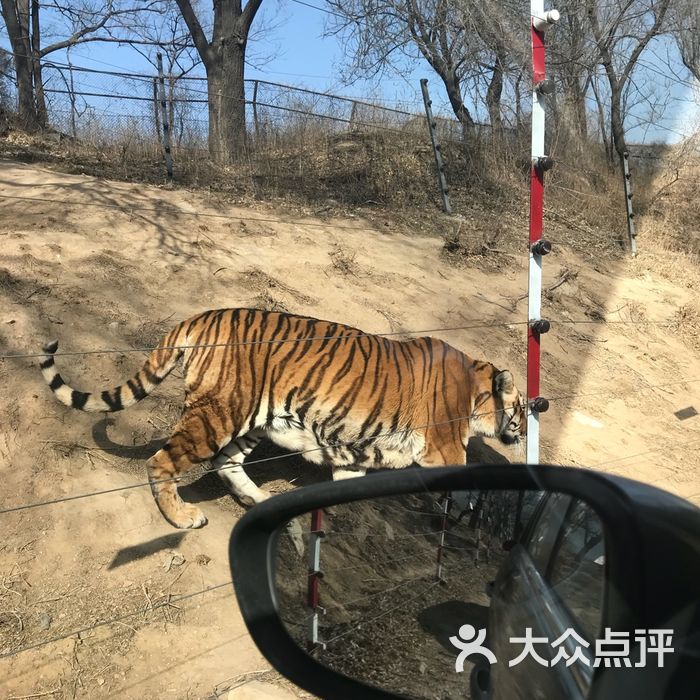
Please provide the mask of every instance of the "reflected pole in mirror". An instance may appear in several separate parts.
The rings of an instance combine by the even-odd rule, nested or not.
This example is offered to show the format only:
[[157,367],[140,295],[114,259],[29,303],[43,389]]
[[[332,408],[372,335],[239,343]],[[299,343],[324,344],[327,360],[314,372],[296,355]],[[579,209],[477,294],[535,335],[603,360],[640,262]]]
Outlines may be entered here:
[[320,564],[321,542],[325,534],[323,530],[323,513],[322,508],[312,511],[309,545],[308,598],[308,604],[311,611],[309,622],[307,645],[308,650],[311,651],[318,647],[326,648],[319,638],[318,622],[319,614],[326,612],[320,605],[320,582],[323,576]]
[[470,520],[470,527],[475,530],[475,544],[474,565],[478,567],[480,560],[481,538],[481,530],[484,510],[486,502],[489,493],[481,491],[478,496],[474,511]]
[[452,501],[451,492],[445,492],[443,496],[444,500],[443,507],[442,527],[440,535],[440,540],[437,551],[436,574],[436,581],[443,581],[442,572],[443,568],[442,561],[445,539],[447,528],[448,516]]
[[512,535],[512,539],[516,541],[518,540],[522,531],[522,522],[521,524],[522,517],[524,494],[523,490],[518,492],[515,520],[514,527]]

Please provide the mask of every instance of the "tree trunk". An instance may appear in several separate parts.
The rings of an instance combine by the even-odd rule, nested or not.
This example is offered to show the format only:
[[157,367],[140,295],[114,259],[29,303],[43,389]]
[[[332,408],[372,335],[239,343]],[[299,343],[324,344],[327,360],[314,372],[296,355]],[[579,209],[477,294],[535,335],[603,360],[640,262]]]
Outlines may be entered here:
[[574,114],[574,123],[578,134],[582,141],[586,143],[588,134],[586,100],[586,90],[581,88],[580,84],[577,84],[576,88],[573,94],[572,106]]
[[523,128],[522,112],[522,99],[520,86],[523,78],[522,72],[519,72],[514,84],[515,102],[515,111],[516,129],[519,133]]
[[216,162],[223,163],[237,162],[243,158],[246,148],[246,115],[244,69],[245,48],[236,43],[231,42],[222,52],[221,61],[207,71],[209,122],[209,149],[211,158]]
[[598,92],[595,81],[591,81],[591,85],[596,102],[597,108],[598,122],[601,136],[604,146],[606,154],[606,158],[611,167],[614,165],[612,145],[608,136],[606,125],[605,111]]
[[13,54],[18,94],[18,103],[19,117],[22,124],[28,130],[40,129],[34,96],[31,51],[29,36],[29,15],[27,2],[13,2],[13,0],[1,0],[2,12]]
[[573,75],[564,79],[563,116],[563,121],[564,127],[569,133],[574,143],[580,147],[584,147],[587,140],[587,116],[585,99],[586,91],[581,86],[579,75]]
[[503,88],[503,70],[501,62],[497,59],[494,65],[491,79],[486,94],[486,102],[491,126],[494,133],[500,132],[502,128],[501,105],[501,99]]
[[611,132],[613,145],[622,163],[623,155],[627,149],[622,115],[621,98],[622,100],[621,90],[619,84],[611,81]]
[[48,115],[43,84],[42,69],[40,57],[41,43],[41,39],[39,9],[39,4],[38,0],[31,0],[31,44],[33,60],[32,65],[32,71],[37,120],[39,126],[45,129],[48,125]]
[[19,56],[15,56],[15,67],[17,83],[19,119],[24,128],[31,131],[40,129],[41,125],[37,115],[34,97],[32,69],[31,66],[31,60]]
[[464,138],[468,138],[474,135],[474,121],[462,98],[459,82],[453,72],[452,74],[441,75],[444,82],[449,100],[454,113],[461,125]]
[[220,0],[214,2],[213,34],[211,43],[207,38],[189,0],[176,0],[207,72],[209,129],[208,142],[211,159],[224,164],[240,161],[246,153],[246,112],[244,74],[246,46],[251,25],[263,0],[249,0],[242,9],[240,0]]

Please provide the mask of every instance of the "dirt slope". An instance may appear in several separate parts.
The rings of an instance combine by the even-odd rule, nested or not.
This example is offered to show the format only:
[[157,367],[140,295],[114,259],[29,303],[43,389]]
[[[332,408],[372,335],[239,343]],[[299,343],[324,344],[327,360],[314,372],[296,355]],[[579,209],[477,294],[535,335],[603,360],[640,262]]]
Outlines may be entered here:
[[[177,321],[206,308],[251,305],[290,310],[356,325],[370,332],[413,331],[502,322],[512,325],[431,333],[478,357],[512,369],[524,390],[526,302],[517,299],[527,290],[526,261],[521,248],[488,260],[488,265],[456,267],[443,257],[441,237],[399,232],[381,218],[328,220],[277,211],[216,206],[204,196],[59,173],[46,168],[2,162],[0,172],[0,225],[0,353],[36,352],[47,339],[58,338],[64,351],[146,347]],[[171,529],[157,512],[147,487],[0,515],[0,653],[7,653],[133,611],[125,620],[0,660],[0,697],[45,693],[54,698],[206,698],[269,668],[245,633],[230,585],[180,602],[175,599],[230,580],[226,551],[230,531],[242,511],[211,474],[186,489],[188,499],[201,502],[210,523],[203,530],[184,533]],[[607,263],[557,246],[545,265],[545,313],[561,321],[590,321],[556,325],[543,341],[544,396],[563,397],[542,417],[543,460],[597,467],[652,482],[700,504],[700,417],[680,421],[673,413],[691,405],[700,410],[700,381],[684,385],[681,380],[700,377],[697,328],[698,274],[679,257],[643,254],[636,260]],[[0,471],[3,487],[0,508],[138,483],[146,478],[142,463],[163,441],[178,414],[181,394],[176,372],[154,395],[110,421],[64,408],[47,391],[34,359],[0,360]],[[81,388],[107,388],[139,368],[143,352],[66,356],[58,362],[64,377]],[[277,491],[330,476],[295,459],[282,458],[250,473],[257,482]],[[502,460],[497,445],[476,440],[470,459]],[[602,317],[634,323],[592,324]],[[266,455],[271,448],[262,445],[251,458]],[[646,323],[673,318],[673,326]]]

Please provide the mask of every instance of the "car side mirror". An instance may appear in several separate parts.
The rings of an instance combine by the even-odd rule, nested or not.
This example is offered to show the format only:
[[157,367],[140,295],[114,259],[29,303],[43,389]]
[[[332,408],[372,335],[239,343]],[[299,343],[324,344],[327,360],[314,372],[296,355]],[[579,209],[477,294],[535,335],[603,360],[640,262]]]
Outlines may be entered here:
[[[671,682],[697,674],[697,582],[700,578],[700,511],[686,502],[651,487],[582,469],[544,466],[490,465],[372,473],[364,477],[296,489],[255,506],[235,526],[229,548],[234,587],[245,622],[261,652],[279,672],[307,691],[324,698],[410,698],[469,697],[470,678],[474,697],[509,698],[517,688],[527,696],[562,697],[562,688],[577,688],[579,698],[627,697],[636,688],[645,697],[664,697],[659,679]],[[672,629],[671,637],[660,641],[672,650],[661,665],[645,665],[650,643],[639,630]],[[602,641],[611,632],[628,636],[627,657],[616,664],[601,663]],[[538,640],[540,662],[531,654],[518,660],[527,634]],[[661,570],[649,566],[648,556],[656,556]],[[658,687],[658,696],[645,692]]]

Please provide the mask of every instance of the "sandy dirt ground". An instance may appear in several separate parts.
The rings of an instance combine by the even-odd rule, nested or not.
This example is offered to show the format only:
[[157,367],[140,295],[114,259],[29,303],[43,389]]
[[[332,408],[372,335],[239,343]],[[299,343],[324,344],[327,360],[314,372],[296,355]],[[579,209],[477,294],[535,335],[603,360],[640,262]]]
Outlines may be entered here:
[[[441,236],[399,231],[379,214],[329,219],[310,212],[226,206],[198,194],[63,174],[40,166],[0,162],[0,354],[37,352],[48,339],[59,339],[62,352],[151,347],[175,322],[208,308],[251,306],[289,310],[358,326],[369,332],[430,331],[471,355],[511,369],[524,391],[526,312],[526,255],[497,255],[485,265],[456,265],[443,257]],[[213,475],[206,475],[182,491],[187,499],[201,503],[210,524],[193,532],[176,531],[163,520],[144,486],[0,515],[0,697],[203,699],[222,696],[249,680],[283,685],[247,636],[230,584],[201,593],[231,580],[226,553],[230,532],[243,511]],[[608,262],[555,246],[546,260],[544,308],[554,327],[543,339],[543,395],[556,399],[542,417],[543,461],[592,467],[653,483],[700,504],[700,416],[679,419],[674,413],[700,404],[698,340],[684,325],[685,312],[697,303],[699,274],[672,255],[645,253],[635,260]],[[176,372],[142,404],[108,419],[64,408],[49,394],[34,359],[1,359],[0,441],[1,509],[144,482],[143,461],[161,445],[178,416],[182,392]],[[86,390],[112,387],[140,368],[145,352],[65,356],[56,361],[66,380]],[[276,492],[330,477],[330,473],[262,445],[250,458],[279,453],[279,459],[248,472],[256,482]],[[517,457],[487,440],[476,441],[469,461]],[[116,617],[123,619],[49,643],[44,642]]]

